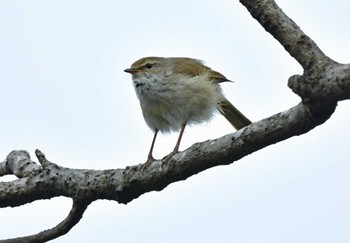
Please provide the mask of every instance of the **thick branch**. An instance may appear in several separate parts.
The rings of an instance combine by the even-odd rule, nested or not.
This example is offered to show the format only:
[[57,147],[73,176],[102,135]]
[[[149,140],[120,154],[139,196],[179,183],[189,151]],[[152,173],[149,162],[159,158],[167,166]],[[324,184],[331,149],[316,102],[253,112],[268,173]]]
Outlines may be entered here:
[[[285,112],[280,113],[261,121],[255,123],[235,133],[217,139],[195,144],[188,149],[175,155],[167,162],[156,161],[144,171],[141,165],[128,167],[124,169],[108,170],[83,170],[64,168],[48,162],[41,172],[28,178],[19,179],[12,182],[0,182],[0,207],[17,206],[38,199],[46,199],[58,196],[63,196],[85,200],[106,199],[115,200],[121,203],[127,203],[144,193],[154,190],[161,190],[171,183],[184,179],[214,166],[230,164],[255,151],[293,136],[305,133],[324,121],[314,117],[307,107],[301,104]],[[41,151],[36,152],[41,161],[46,160]]]

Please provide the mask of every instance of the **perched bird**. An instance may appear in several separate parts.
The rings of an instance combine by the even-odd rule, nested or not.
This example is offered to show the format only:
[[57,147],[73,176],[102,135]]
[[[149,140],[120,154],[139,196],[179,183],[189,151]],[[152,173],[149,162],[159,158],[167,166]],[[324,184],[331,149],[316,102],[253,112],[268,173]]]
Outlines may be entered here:
[[180,131],[179,136],[174,149],[167,157],[168,158],[178,152],[182,136],[186,125],[199,123],[210,120],[216,112],[220,113],[238,130],[252,123],[224,97],[219,83],[230,81],[223,75],[204,65],[202,61],[196,59],[179,57],[172,57],[168,58],[160,57],[146,57],[138,60],[132,64],[130,68],[123,70],[132,75],[133,84],[142,109],[143,116],[148,126],[154,131],[154,135],[148,156],[146,166],[155,160],[152,155],[155,142],[158,132]]

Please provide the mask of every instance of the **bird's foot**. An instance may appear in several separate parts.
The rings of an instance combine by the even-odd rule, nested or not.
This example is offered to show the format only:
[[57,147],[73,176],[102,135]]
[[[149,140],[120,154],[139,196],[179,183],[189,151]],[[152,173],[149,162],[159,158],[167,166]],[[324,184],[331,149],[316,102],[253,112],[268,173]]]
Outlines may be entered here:
[[166,162],[170,160],[177,152],[178,154],[178,151],[174,151],[176,150],[173,151],[169,154],[162,158],[162,162]]
[[148,158],[146,162],[141,166],[141,170],[144,170],[148,168],[155,160],[153,157],[154,156],[148,156]]

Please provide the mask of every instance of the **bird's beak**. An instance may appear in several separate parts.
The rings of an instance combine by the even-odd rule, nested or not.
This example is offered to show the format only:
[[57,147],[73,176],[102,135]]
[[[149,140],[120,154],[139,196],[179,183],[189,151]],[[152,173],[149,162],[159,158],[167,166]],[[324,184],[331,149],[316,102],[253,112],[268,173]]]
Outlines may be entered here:
[[134,68],[127,68],[129,69],[125,69],[124,72],[131,73],[132,74],[137,72],[138,71]]

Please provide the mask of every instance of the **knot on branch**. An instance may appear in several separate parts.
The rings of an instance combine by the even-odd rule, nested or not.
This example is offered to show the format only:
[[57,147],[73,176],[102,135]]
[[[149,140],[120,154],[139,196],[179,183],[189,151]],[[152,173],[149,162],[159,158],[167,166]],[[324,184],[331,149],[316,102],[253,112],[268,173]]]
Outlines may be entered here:
[[313,67],[306,70],[305,71],[304,75],[295,75],[289,78],[288,85],[294,93],[298,94],[303,100],[310,98],[317,99],[322,99],[336,102],[342,100],[350,98],[350,64],[345,65],[334,62],[325,62],[318,65],[314,65]]
[[337,106],[337,102],[341,100],[344,95],[344,90],[340,86],[340,80],[344,80],[345,77],[340,72],[339,64],[334,63],[326,65],[314,66],[313,68],[308,70],[302,75],[295,75],[290,77],[288,81],[288,85],[292,90],[292,91],[300,96],[304,105],[308,108],[317,124],[321,124],[331,116]]
[[29,174],[38,173],[42,171],[42,167],[30,159],[30,156],[28,152],[23,150],[15,150],[11,152],[10,152],[5,161],[1,163],[1,171],[0,176],[7,174],[12,174],[20,178],[28,176]]

